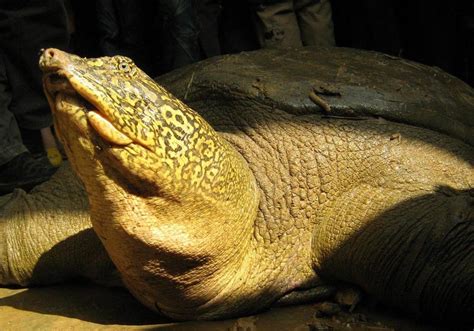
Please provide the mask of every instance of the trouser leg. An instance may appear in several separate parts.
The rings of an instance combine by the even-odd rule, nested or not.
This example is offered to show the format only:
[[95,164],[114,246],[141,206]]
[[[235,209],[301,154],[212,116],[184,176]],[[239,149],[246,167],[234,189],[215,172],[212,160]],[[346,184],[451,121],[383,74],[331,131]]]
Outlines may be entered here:
[[366,14],[368,18],[367,21],[367,31],[365,39],[369,40],[368,49],[374,50],[395,55],[399,55],[401,50],[400,27],[400,22],[397,16],[397,8],[399,4],[399,0],[387,0],[383,1],[377,0],[364,0],[359,3],[359,5]]
[[139,67],[150,75],[152,72],[149,55],[149,48],[146,42],[146,34],[147,30],[146,23],[148,22],[146,2],[138,0],[133,1],[125,0],[96,0],[97,24],[99,36],[99,46],[103,55],[111,56],[118,55],[123,55],[131,58]]
[[264,48],[279,48],[298,47],[302,46],[302,42],[297,20],[294,10],[293,1],[284,1],[276,3],[260,5],[256,7],[254,19],[255,23],[257,36],[260,46]]
[[311,45],[327,47],[335,46],[334,28],[332,18],[332,10],[330,0],[297,0],[295,3],[295,9],[301,34],[302,41],[305,46]]
[[62,0],[39,0],[19,1],[5,0],[0,6],[0,48],[4,51],[6,71],[12,94],[12,101],[8,109],[14,113],[20,127],[34,130],[50,126],[52,121],[49,107],[43,93],[41,78],[41,73],[38,66],[38,53],[41,48],[54,47],[65,49],[68,45],[69,38],[68,33],[66,11]]
[[223,6],[221,15],[221,19],[219,27],[220,31],[220,40],[223,54],[239,53],[243,51],[248,51],[258,49],[260,45],[257,40],[257,35],[255,31],[255,8],[248,3],[243,3],[242,0],[223,0],[222,2]]
[[167,70],[173,69],[196,62],[200,59],[200,55],[198,39],[198,30],[194,5],[192,0],[160,0],[158,3],[158,11],[164,15],[164,27],[165,41],[163,47],[163,60]]
[[18,126],[14,116],[8,109],[11,102],[11,97],[10,90],[4,64],[4,55],[0,50],[0,166],[6,163],[18,155],[27,151],[23,144]]
[[196,2],[197,6],[197,11],[200,31],[199,38],[203,54],[206,58],[219,55],[221,54],[221,48],[219,38],[219,24],[222,7],[221,0],[200,0]]

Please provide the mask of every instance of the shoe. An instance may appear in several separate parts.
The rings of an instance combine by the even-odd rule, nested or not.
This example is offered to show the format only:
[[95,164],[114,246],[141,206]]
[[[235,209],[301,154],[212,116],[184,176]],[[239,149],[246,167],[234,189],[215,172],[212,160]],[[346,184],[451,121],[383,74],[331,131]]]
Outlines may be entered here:
[[17,156],[13,159],[0,167],[0,195],[6,194],[11,192],[16,188],[21,188],[27,191],[39,184],[46,181],[54,174],[57,169],[51,165],[47,157],[34,158],[28,151]]

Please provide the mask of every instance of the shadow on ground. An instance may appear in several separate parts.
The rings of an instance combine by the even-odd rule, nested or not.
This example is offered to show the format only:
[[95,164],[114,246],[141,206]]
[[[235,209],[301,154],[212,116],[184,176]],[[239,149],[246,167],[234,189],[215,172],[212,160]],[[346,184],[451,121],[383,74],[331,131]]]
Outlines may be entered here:
[[273,309],[257,315],[237,319],[211,322],[195,322],[175,323],[148,310],[135,300],[127,291],[117,288],[106,288],[93,285],[63,285],[42,288],[20,289],[0,288],[0,329],[4,330],[103,329],[178,330],[214,331],[221,330],[237,331],[280,330],[369,330],[377,331],[392,330],[440,330],[439,328],[408,320],[393,313],[377,311],[368,312],[367,308],[359,307],[356,312],[351,314],[343,312],[331,317],[316,318],[317,309],[316,305],[307,305]]

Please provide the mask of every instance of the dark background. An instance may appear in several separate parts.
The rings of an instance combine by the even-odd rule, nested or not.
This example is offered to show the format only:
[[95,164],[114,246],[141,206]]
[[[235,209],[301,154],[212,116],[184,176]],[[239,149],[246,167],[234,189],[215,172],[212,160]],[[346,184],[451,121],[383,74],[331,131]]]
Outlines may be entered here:
[[[337,45],[379,51],[441,68],[474,86],[474,1],[463,0],[459,1],[399,0],[332,0],[334,26]],[[223,54],[258,49],[253,29],[251,10],[243,0],[208,1],[204,1],[218,7],[215,18],[217,23],[220,48],[219,52]],[[96,23],[95,0],[70,0],[75,24],[72,47],[75,52],[83,56],[100,56]],[[146,43],[159,62],[160,40],[164,32],[160,30],[160,21],[152,11],[141,13],[146,26]],[[159,66],[152,70],[152,74],[160,74],[164,72]],[[212,36],[208,33],[201,36],[203,43]],[[206,25],[205,18],[201,18],[201,26]],[[206,57],[203,51],[202,58]]]

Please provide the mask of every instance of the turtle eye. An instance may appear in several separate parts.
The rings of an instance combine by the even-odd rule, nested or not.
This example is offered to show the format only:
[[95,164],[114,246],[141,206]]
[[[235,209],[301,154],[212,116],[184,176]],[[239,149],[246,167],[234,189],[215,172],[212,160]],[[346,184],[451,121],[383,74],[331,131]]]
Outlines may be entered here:
[[120,62],[118,65],[118,69],[123,72],[130,72],[131,68],[129,64],[126,62]]

